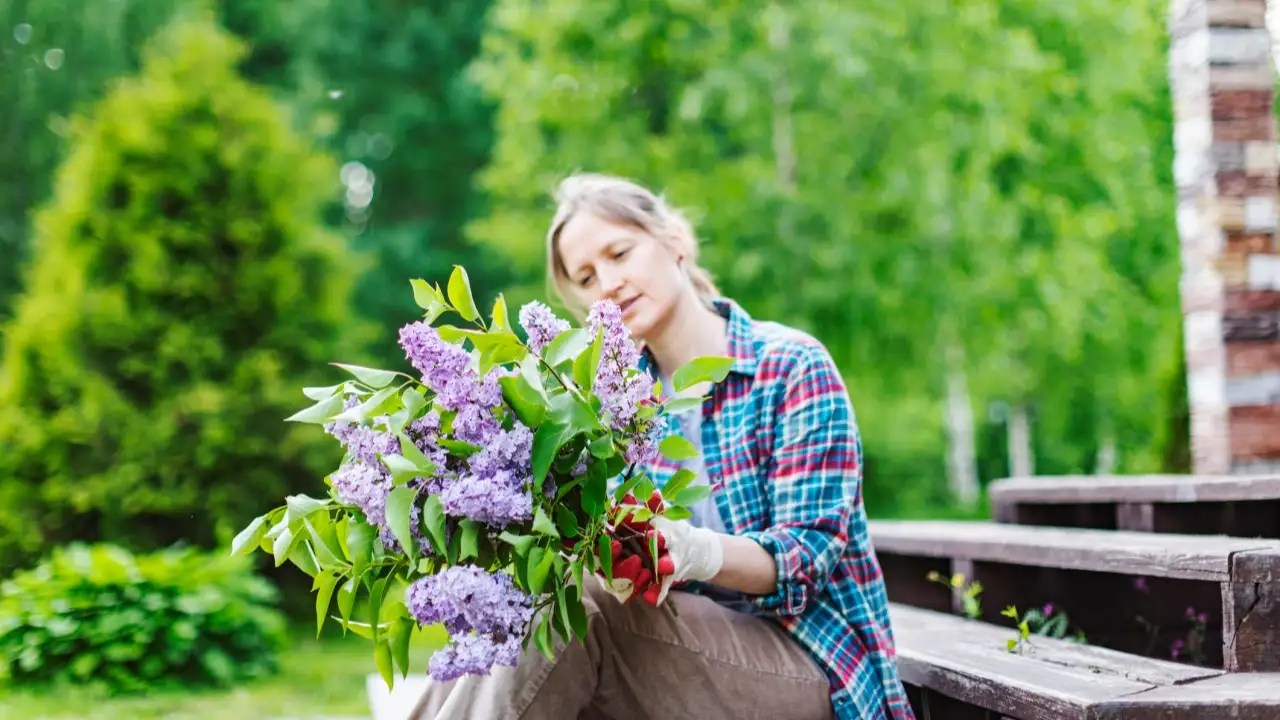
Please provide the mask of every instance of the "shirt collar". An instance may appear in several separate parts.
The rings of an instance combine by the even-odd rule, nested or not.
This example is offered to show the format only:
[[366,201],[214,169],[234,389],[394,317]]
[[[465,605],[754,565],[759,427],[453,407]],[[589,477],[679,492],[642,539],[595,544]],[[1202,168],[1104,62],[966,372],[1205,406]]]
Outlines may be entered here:
[[[717,298],[711,302],[715,310],[727,320],[727,336],[728,350],[726,354],[734,359],[730,372],[754,377],[758,364],[754,339],[752,331],[752,317],[739,305],[729,298]],[[642,371],[653,374],[656,367],[647,348],[643,348],[639,366]]]

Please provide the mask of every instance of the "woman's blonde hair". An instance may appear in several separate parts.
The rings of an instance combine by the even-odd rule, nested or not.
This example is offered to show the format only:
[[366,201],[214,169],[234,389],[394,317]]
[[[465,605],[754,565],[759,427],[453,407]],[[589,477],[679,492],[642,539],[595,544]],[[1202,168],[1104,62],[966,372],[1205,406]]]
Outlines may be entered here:
[[639,228],[671,247],[677,234],[682,233],[689,239],[689,247],[683,251],[682,269],[699,299],[708,305],[721,295],[710,274],[697,263],[698,244],[690,223],[681,213],[667,204],[664,199],[642,186],[625,178],[595,173],[576,173],[564,179],[555,192],[557,209],[547,235],[547,280],[552,289],[566,307],[584,316],[588,308],[582,307],[568,287],[570,282],[558,249],[559,238],[565,225],[579,212],[588,211],[606,220]]

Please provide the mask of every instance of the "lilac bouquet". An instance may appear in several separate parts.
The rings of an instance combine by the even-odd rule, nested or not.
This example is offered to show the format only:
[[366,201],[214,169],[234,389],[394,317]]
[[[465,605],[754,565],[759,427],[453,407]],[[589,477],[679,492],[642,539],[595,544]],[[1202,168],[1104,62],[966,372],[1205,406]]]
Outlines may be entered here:
[[[314,403],[287,420],[319,425],[346,450],[341,463],[326,479],[328,494],[319,498],[299,494],[248,524],[233,540],[232,553],[269,552],[277,566],[288,560],[314,578],[318,633],[329,616],[372,641],[376,666],[390,687],[396,670],[407,676],[410,639],[416,626],[443,625],[450,639],[430,660],[430,674],[438,681],[487,672],[495,665],[515,665],[530,641],[550,657],[555,635],[584,638],[588,619],[580,596],[584,572],[611,575],[611,541],[620,537],[652,563],[658,547],[647,547],[637,527],[657,514],[676,519],[690,516],[688,506],[707,496],[706,484],[690,485],[693,474],[682,470],[657,493],[643,469],[660,453],[681,460],[697,453],[688,440],[663,434],[666,413],[701,404],[701,397],[664,400],[660,386],[638,367],[640,356],[615,304],[601,301],[592,308],[585,328],[575,328],[537,301],[521,307],[517,318],[528,340],[522,341],[511,325],[503,298],[499,295],[487,324],[475,305],[465,270],[456,266],[444,291],[419,279],[411,282],[416,303],[425,311],[423,319],[400,327],[399,342],[415,374],[334,363],[352,377],[335,386],[302,390]],[[675,390],[725,378],[732,359],[706,356],[692,361],[673,375]],[[451,311],[472,327],[434,324]],[[367,623],[351,618],[361,599]],[[636,505],[635,495],[662,501]]]

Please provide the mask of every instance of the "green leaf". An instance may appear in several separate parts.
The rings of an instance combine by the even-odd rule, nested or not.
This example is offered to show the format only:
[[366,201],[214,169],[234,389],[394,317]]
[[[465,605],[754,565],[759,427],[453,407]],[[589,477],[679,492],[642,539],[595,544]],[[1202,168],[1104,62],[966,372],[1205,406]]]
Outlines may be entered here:
[[630,492],[646,477],[644,472],[637,470],[634,474],[616,488],[614,492],[614,500],[619,503],[629,491]]
[[672,435],[664,438],[659,445],[659,449],[662,455],[667,458],[674,461],[681,461],[697,457],[698,452],[695,446],[688,440],[678,435]]
[[544,402],[533,389],[529,387],[528,383],[522,375],[501,376],[499,383],[502,390],[504,399],[516,414],[517,419],[527,427],[535,429],[540,426],[545,418],[547,410]]
[[667,413],[672,414],[682,413],[692,409],[701,408],[706,401],[706,397],[678,397],[670,400],[663,404],[663,407]]
[[384,405],[397,393],[397,387],[389,386],[379,390],[360,404],[352,407],[335,416],[333,420],[355,423],[359,423],[368,418],[383,414],[385,410]]
[[647,474],[641,476],[640,482],[635,486],[635,494],[641,502],[645,502],[651,497],[654,487],[652,480]]
[[550,397],[550,415],[553,422],[566,426],[572,431],[570,437],[582,433],[603,430],[599,416],[587,403],[568,392],[561,392]]
[[672,380],[675,392],[681,392],[701,382],[719,383],[727,376],[735,361],[733,357],[705,356],[694,359],[677,370],[673,375]]
[[409,653],[411,637],[415,626],[413,620],[405,616],[401,616],[395,622],[391,631],[391,655],[401,673],[401,678],[407,678],[410,668],[410,660]]
[[336,573],[325,572],[316,576],[316,598],[315,607],[317,619],[316,636],[319,637],[332,600],[332,596],[335,590],[339,577]]
[[680,520],[692,518],[694,514],[689,509],[682,507],[669,507],[662,512],[662,516],[670,520]]
[[686,487],[697,477],[696,473],[686,468],[683,468],[670,478],[661,490],[664,498],[671,497],[677,494]]
[[428,497],[424,504],[422,516],[425,529],[439,555],[445,555],[446,551],[445,532],[445,517],[439,496],[433,494]]
[[468,458],[483,449],[482,447],[461,441],[444,438],[438,438],[438,443],[451,454],[463,459]]
[[449,302],[458,313],[467,321],[474,321],[479,318],[480,314],[473,298],[468,276],[466,270],[460,265],[455,265],[447,286]]
[[416,415],[420,409],[424,407],[426,403],[425,398],[421,391],[413,387],[407,387],[403,392],[401,396],[401,403],[408,412],[411,417]]
[[493,328],[498,331],[511,331],[511,324],[504,296],[499,294],[494,303],[491,315],[493,322]]
[[438,288],[434,287],[420,279],[410,279],[413,292],[415,303],[426,312],[425,318],[427,323],[432,323],[448,308],[443,295]]
[[533,443],[533,467],[535,487],[539,487],[544,480],[561,447],[573,436],[572,429],[553,420],[549,420],[538,427],[535,433]]
[[390,646],[387,641],[377,641],[375,638],[375,663],[380,674],[389,689],[393,687],[394,677],[392,654]]
[[600,364],[603,342],[603,327],[601,327],[586,351],[578,356],[573,366],[574,381],[585,391],[589,392],[592,388]]
[[311,539],[311,548],[322,570],[326,570],[343,564],[326,543],[325,539],[309,519],[305,518],[301,521]]
[[610,457],[616,453],[616,449],[613,442],[613,438],[611,433],[606,433],[592,440],[589,444],[589,450],[592,456],[602,459]]
[[583,328],[572,328],[559,334],[543,349],[542,356],[547,364],[556,367],[565,362],[575,360],[590,342],[590,334]]
[[470,519],[464,519],[460,521],[461,537],[461,546],[459,560],[465,560],[471,558],[475,558],[479,556],[479,539],[481,527],[478,523]]
[[1012,652],[1017,645],[1017,639],[1008,639],[1006,645],[1008,652]]
[[511,545],[518,556],[522,558],[527,557],[537,538],[531,535],[515,535],[508,531],[505,531],[499,535],[499,539]]
[[529,557],[529,574],[530,592],[535,595],[540,594],[544,587],[557,553],[548,551],[540,546],[535,546],[531,551]]
[[262,515],[253,520],[239,533],[234,538],[231,545],[231,554],[236,555],[245,555],[251,553],[259,544],[269,529],[266,516]]
[[709,484],[701,483],[684,488],[672,498],[672,502],[680,506],[689,507],[710,496],[711,492],[711,488]]
[[370,590],[370,596],[368,608],[369,621],[372,626],[373,634],[372,639],[377,643],[385,626],[381,622],[380,616],[385,595],[386,587],[393,576],[389,574],[373,581]]
[[309,576],[313,577],[320,572],[319,564],[312,549],[311,542],[299,535],[294,537],[287,558],[297,567]]
[[601,565],[601,569],[606,579],[612,581],[612,557],[611,538],[607,535],[602,534],[597,541],[597,557]]
[[551,640],[551,624],[548,620],[547,616],[543,615],[540,623],[534,633],[534,639],[536,647],[541,651],[548,660],[554,661],[553,647]]
[[345,404],[344,398],[338,394],[319,401],[313,405],[292,415],[285,419],[286,422],[295,422],[315,424],[324,424],[329,422],[333,416],[342,412]]
[[344,369],[353,375],[362,383],[375,390],[386,387],[394,381],[397,375],[391,371],[340,363],[330,363],[335,366]]
[[377,456],[392,473],[394,485],[400,486],[419,476],[429,476],[434,468],[420,468],[413,462],[402,455],[386,455],[378,454]]
[[276,568],[282,565],[289,556],[294,538],[294,533],[290,528],[286,527],[275,539],[273,546],[273,556]]
[[393,489],[387,497],[385,510],[388,525],[411,562],[417,559],[418,552],[418,546],[411,532],[411,515],[417,491],[411,487],[401,486]]
[[305,396],[315,401],[320,401],[328,398],[334,395],[338,391],[344,387],[344,384],[324,387],[304,387],[302,391]]
[[347,539],[347,547],[350,552],[353,565],[353,572],[354,576],[360,576],[372,560],[373,546],[377,532],[374,528],[365,522],[352,519],[348,526]]
[[392,623],[380,623],[376,628],[368,623],[353,621],[347,621],[347,629],[366,639],[374,640],[375,634],[379,635],[383,634],[392,627]]
[[435,470],[435,464],[423,454],[411,440],[404,433],[397,433],[402,456],[413,464],[418,469],[419,475],[428,475]]
[[332,499],[318,499],[299,494],[286,497],[286,519],[292,525],[298,521],[318,511],[328,507],[332,503]]
[[598,517],[604,513],[607,502],[608,488],[608,478],[601,462],[589,465],[586,481],[583,487],[582,502],[582,508],[588,517]]
[[540,505],[536,510],[533,525],[534,532],[555,537],[560,537],[555,524]]
[[340,587],[337,593],[337,603],[340,614],[340,619],[344,627],[344,631],[348,629],[351,615],[360,586],[358,576],[354,576],[347,579],[345,583]]
[[565,505],[561,504],[556,506],[555,510],[556,524],[562,537],[571,538],[576,537],[579,532],[579,527],[577,519],[572,511]]

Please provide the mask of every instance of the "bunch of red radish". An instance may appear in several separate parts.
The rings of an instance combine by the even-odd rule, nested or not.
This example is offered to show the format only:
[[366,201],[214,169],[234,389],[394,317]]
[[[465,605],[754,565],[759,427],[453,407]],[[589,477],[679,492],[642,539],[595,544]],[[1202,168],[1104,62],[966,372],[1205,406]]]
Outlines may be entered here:
[[[613,529],[611,533],[612,575],[615,585],[621,580],[630,580],[633,589],[626,602],[638,596],[656,608],[664,580],[675,572],[675,564],[666,547],[666,540],[662,533],[652,526],[651,519],[634,520],[635,512],[644,506],[655,516],[663,511],[664,505],[660,491],[655,489],[646,503],[641,504],[633,494],[628,492],[616,508],[612,520]],[[652,551],[656,546],[656,556]]]

